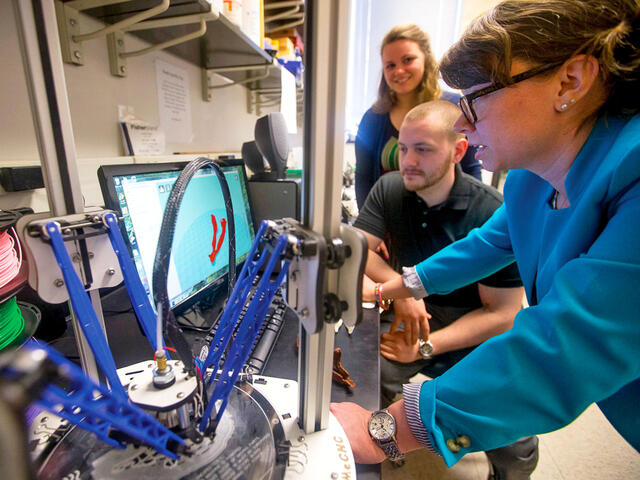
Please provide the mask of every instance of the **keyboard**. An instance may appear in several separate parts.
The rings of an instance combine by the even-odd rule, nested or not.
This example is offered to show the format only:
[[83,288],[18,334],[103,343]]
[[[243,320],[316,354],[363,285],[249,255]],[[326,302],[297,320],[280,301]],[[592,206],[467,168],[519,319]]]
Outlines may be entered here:
[[257,374],[262,373],[277,340],[280,335],[284,322],[284,318],[287,307],[280,288],[278,289],[274,296],[258,335],[252,347],[252,349],[246,364],[251,373]]
[[[284,323],[287,306],[280,287],[275,293],[259,332],[256,337],[250,353],[245,365],[246,371],[255,374],[260,374],[264,369],[276,343],[280,335]],[[205,345],[206,353],[201,350],[199,358],[206,358],[206,354],[215,334],[217,328],[217,324],[215,324],[205,338]],[[242,310],[238,324],[244,316],[253,295],[253,290],[249,295]],[[224,361],[224,354],[221,360],[221,365]]]

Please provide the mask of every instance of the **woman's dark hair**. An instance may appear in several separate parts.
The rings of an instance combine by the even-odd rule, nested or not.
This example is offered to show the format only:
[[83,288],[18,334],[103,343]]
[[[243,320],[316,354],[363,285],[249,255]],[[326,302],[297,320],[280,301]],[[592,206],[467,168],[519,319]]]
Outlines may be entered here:
[[[424,56],[424,61],[425,67],[423,77],[418,87],[418,104],[437,99],[440,97],[441,93],[438,83],[438,70],[436,62],[431,49],[428,35],[417,26],[412,24],[394,26],[383,38],[380,50],[381,56],[384,47],[398,40],[409,40],[417,44]],[[378,90],[378,97],[372,108],[375,113],[385,113],[389,112],[397,100],[395,93],[391,90],[382,74]]]
[[634,114],[640,110],[640,0],[506,0],[473,22],[462,35],[461,39],[448,50],[440,63],[440,71],[445,82],[452,87],[462,89],[481,83],[498,82],[508,86],[512,81],[510,73],[512,61],[517,58],[534,65],[561,63],[576,55],[583,54],[595,57],[599,63],[600,76],[609,96],[600,110],[612,114]]

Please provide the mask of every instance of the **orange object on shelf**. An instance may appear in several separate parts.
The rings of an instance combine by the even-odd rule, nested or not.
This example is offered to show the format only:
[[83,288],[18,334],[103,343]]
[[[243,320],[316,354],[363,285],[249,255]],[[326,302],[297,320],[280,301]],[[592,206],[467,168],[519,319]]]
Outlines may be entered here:
[[293,41],[288,37],[272,37],[271,42],[274,48],[277,48],[278,52],[277,57],[282,58],[286,58],[295,59],[295,47]]

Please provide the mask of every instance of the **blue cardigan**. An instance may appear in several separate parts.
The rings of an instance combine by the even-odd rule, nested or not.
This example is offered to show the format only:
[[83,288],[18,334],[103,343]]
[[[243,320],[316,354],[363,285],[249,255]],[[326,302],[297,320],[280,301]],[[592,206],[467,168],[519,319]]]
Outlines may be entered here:
[[[571,207],[555,211],[549,206],[554,187],[534,174],[524,170],[511,170],[504,185],[504,205],[480,228],[415,267],[428,294],[443,294],[488,275],[516,259],[531,307],[518,312],[512,330],[487,341],[442,376],[421,386],[419,401],[420,414],[434,447],[450,466],[467,452],[488,450],[511,443],[523,436],[553,431],[568,424],[595,401],[614,426],[637,451],[640,445],[640,202],[640,114],[630,119],[600,118],[569,171],[565,184]],[[446,440],[461,434],[469,435],[472,444],[455,454],[447,449]]]

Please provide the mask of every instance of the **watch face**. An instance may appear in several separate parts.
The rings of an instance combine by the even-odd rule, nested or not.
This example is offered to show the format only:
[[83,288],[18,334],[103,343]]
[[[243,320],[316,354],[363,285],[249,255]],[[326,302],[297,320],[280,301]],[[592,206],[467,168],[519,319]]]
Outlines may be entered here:
[[433,345],[428,341],[421,341],[420,344],[419,348],[420,354],[424,357],[429,357],[432,355],[433,351]]
[[369,426],[369,432],[372,437],[377,440],[386,440],[392,437],[395,433],[396,426],[393,416],[387,412],[381,411],[373,413],[369,421],[368,428]]

